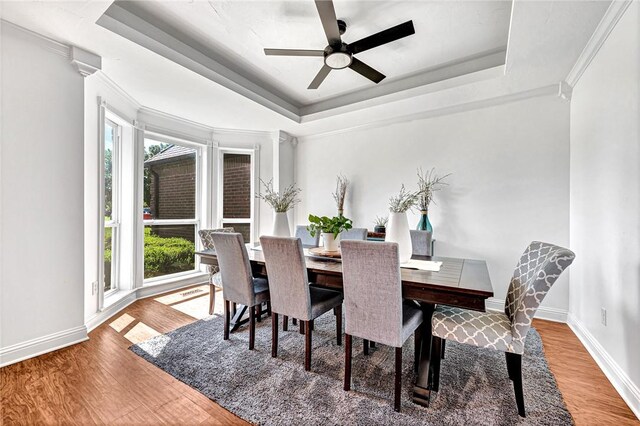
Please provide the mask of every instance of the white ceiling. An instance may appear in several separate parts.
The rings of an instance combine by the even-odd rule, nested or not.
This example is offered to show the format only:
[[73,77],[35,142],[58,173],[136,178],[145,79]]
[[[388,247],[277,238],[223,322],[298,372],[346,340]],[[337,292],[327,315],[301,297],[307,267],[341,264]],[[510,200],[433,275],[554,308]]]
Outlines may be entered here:
[[[419,90],[392,91],[375,101],[363,101],[348,107],[338,107],[324,113],[302,116],[301,123],[295,122],[199,73],[95,24],[113,2],[107,1],[86,0],[63,2],[29,1],[15,2],[0,2],[0,14],[3,19],[62,42],[78,46],[102,56],[103,73],[144,106],[215,127],[255,130],[284,130],[296,135],[307,135],[382,122],[398,117],[410,116],[474,103],[497,97],[513,96],[557,84],[566,78],[609,5],[610,1],[532,1],[514,0],[505,70],[499,73],[483,71],[422,86]],[[290,21],[296,21],[296,16],[310,13],[305,2],[279,3],[286,6]],[[394,22],[384,21],[377,29],[378,19],[366,21],[373,31],[396,23],[396,18],[386,18]],[[248,25],[247,33],[256,30],[245,18],[234,24]],[[367,5],[372,9],[377,5],[381,7],[388,2],[375,2]],[[273,47],[287,47],[276,40],[270,43]],[[360,2],[345,0],[355,8]],[[343,16],[336,0],[337,16]],[[356,31],[354,23],[346,35]],[[284,40],[288,40],[291,32],[287,29]],[[299,80],[308,86],[306,76]],[[436,52],[442,56],[448,52]]]
[[[360,89],[371,87],[373,83],[351,70],[332,71],[317,91],[306,89],[323,64],[323,57],[267,57],[262,50],[266,47],[288,48],[324,49],[327,43],[314,1],[240,1],[226,0],[202,2],[143,2],[134,4],[136,14],[162,28],[193,46],[197,43],[201,51],[236,72],[257,81],[296,106],[303,106]],[[386,75],[381,85],[454,61],[458,61],[486,52],[501,49],[506,51],[511,8],[510,1],[433,2],[421,1],[362,1],[334,0],[336,15],[347,23],[347,30],[342,40],[349,43],[412,19],[416,34],[359,54],[358,58]]]

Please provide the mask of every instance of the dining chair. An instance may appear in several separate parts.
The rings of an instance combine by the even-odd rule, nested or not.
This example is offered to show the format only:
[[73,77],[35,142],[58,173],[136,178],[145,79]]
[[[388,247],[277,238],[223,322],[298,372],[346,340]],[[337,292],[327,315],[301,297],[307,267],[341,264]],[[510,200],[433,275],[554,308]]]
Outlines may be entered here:
[[[219,273],[219,267],[216,265],[207,265],[207,271],[209,275],[210,294],[209,301],[209,315],[213,315],[215,306],[216,288],[221,288],[222,284],[221,277]],[[224,232],[229,233],[234,231],[234,227],[223,227],[225,228],[213,229],[203,229],[198,232],[205,250],[213,250],[214,248],[212,234],[218,232]]]
[[351,240],[366,240],[368,232],[367,228],[351,228],[351,229],[343,231],[339,234],[340,236],[340,241]]
[[255,331],[256,307],[269,300],[269,288],[267,280],[263,278],[253,278],[252,272],[243,238],[240,233],[213,233],[212,235],[221,276],[224,302],[224,341],[229,339],[230,308],[229,302],[246,305],[249,310],[249,349],[253,351],[255,342]]
[[341,346],[342,328],[342,307],[343,295],[338,291],[315,287],[309,285],[307,272],[301,239],[297,238],[262,236],[260,239],[270,284],[271,298],[272,328],[272,357],[277,357],[278,337],[278,314],[282,315],[285,322],[289,316],[298,319],[305,327],[305,370],[309,371],[311,367],[312,340],[313,322],[319,316],[333,309],[336,319],[336,334],[337,344]]
[[296,225],[295,238],[300,238],[303,245],[308,246],[319,247],[320,233],[318,232],[315,237],[312,236],[305,225]]
[[345,365],[344,390],[349,392],[351,385],[352,336],[363,338],[365,350],[369,340],[395,348],[395,378],[394,409],[400,412],[401,404],[402,356],[402,346],[411,335],[415,332],[414,359],[416,368],[418,363],[423,314],[420,308],[413,301],[403,301],[399,256],[397,243],[354,241],[342,242],[343,287],[345,303]]
[[433,256],[432,249],[432,233],[427,231],[419,230],[410,230],[410,234],[412,245],[412,255]]
[[518,412],[520,416],[525,417],[525,408],[522,384],[522,374],[521,369],[526,337],[538,307],[561,273],[573,262],[575,255],[572,251],[552,244],[534,241],[525,250],[512,276],[505,302],[504,312],[480,312],[441,305],[437,306],[432,318],[432,346],[430,375],[433,391],[438,391],[439,383],[441,345],[444,339],[448,339],[482,348],[488,348],[505,352],[508,375],[513,384]]

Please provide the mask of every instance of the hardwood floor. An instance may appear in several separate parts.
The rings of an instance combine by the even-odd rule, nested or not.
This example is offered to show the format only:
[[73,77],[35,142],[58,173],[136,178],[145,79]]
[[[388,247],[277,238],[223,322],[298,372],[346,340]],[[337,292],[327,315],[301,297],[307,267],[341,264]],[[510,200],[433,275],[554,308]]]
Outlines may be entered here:
[[[178,291],[170,295],[137,301],[91,332],[89,341],[0,369],[1,413],[0,424],[112,424],[135,425],[177,424],[186,425],[205,424],[244,425],[248,424],[198,392],[140,358],[127,349],[130,345],[159,333],[165,333],[194,321],[206,315],[208,296],[207,285]],[[640,424],[607,380],[584,348],[566,325],[536,320],[534,324],[542,336],[548,360],[569,409],[578,425],[599,424]],[[215,311],[222,312],[219,294]]]

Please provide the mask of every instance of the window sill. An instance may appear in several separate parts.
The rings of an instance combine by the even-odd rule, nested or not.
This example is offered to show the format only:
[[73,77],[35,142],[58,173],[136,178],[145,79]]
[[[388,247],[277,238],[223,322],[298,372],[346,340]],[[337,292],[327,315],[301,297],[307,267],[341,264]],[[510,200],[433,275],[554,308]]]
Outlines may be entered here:
[[103,306],[103,310],[115,304],[129,295],[135,292],[135,290],[118,290],[108,295],[104,300]]
[[187,282],[202,280],[208,280],[208,274],[203,272],[194,270],[188,272],[175,274],[165,277],[154,278],[147,280],[143,281],[143,288],[169,284],[174,284],[179,283],[184,281]]

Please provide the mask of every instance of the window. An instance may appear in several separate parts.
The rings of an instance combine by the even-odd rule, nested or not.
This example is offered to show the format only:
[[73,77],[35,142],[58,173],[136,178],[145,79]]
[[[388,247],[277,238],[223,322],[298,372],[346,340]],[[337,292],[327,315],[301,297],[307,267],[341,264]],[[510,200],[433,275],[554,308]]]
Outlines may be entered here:
[[235,231],[242,234],[245,242],[251,242],[253,237],[252,233],[253,217],[253,194],[254,192],[252,174],[252,154],[234,151],[227,151],[221,150],[221,162],[222,212],[221,225],[224,227],[233,227]]
[[103,288],[105,294],[118,290],[118,269],[119,225],[119,193],[120,143],[121,134],[120,127],[113,122],[107,119],[105,123],[104,148],[104,158],[103,171],[104,179],[103,183],[104,189],[104,236],[103,259],[104,264],[103,275]]
[[197,211],[198,189],[199,149],[185,144],[169,143],[146,138],[144,145],[143,217],[144,229],[144,278],[148,279],[168,275],[196,270],[195,244],[199,223]]

